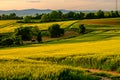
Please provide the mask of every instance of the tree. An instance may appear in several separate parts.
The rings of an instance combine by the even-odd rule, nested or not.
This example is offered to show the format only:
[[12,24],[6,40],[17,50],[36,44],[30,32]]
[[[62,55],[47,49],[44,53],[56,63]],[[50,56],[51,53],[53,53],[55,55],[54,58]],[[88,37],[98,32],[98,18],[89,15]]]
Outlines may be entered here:
[[17,36],[15,36],[14,40],[14,44],[17,45],[22,45],[23,43],[21,35]]
[[58,17],[61,21],[62,18],[62,14],[63,15],[62,11],[59,10],[58,13]]
[[8,15],[2,14],[1,16],[1,20],[7,20],[8,19]]
[[28,23],[32,22],[31,21],[31,16],[26,16],[23,18],[23,22]]
[[39,32],[39,28],[35,26],[36,27],[30,27],[32,26],[28,27],[21,27],[16,29],[15,32],[16,37],[17,36],[21,36],[22,40],[27,41],[32,40],[33,36],[37,36]]
[[57,11],[53,11],[50,13],[49,14],[50,21],[57,21],[58,20],[60,15],[59,14]]
[[4,46],[9,46],[14,44],[14,40],[10,38],[5,38],[5,39],[1,41],[1,45]]
[[40,30],[37,36],[37,41],[40,43],[42,40],[41,32]]
[[97,13],[97,17],[100,18],[104,18],[105,16],[104,17],[104,12],[101,10],[100,9]]
[[79,26],[79,33],[80,33],[84,34],[86,29],[85,30],[84,24],[83,24]]
[[22,40],[27,41],[32,39],[32,28],[30,27],[21,27],[15,30],[16,33],[16,37],[17,36],[21,35],[22,39]]
[[67,13],[67,16],[69,20],[73,20],[74,18],[75,13],[72,11],[71,11]]
[[34,19],[41,19],[42,15],[43,14],[39,14],[37,12],[33,18]]
[[64,35],[64,31],[65,32],[63,28],[60,28],[60,34],[63,35]]
[[81,12],[80,13],[80,19],[84,19],[85,13]]
[[116,17],[116,13],[115,15],[114,11],[111,11],[111,17]]
[[17,17],[15,13],[10,13],[9,15],[9,19],[16,19]]
[[120,16],[119,12],[117,11],[115,11],[115,16],[118,17]]
[[49,27],[48,31],[49,31],[52,38],[58,37],[62,34],[64,34],[64,29],[62,29],[61,30],[60,25],[56,24],[53,24],[53,25]]
[[74,16],[75,21],[76,20],[80,19],[80,14],[79,13],[75,13]]
[[89,13],[86,15],[86,19],[94,19],[96,17],[94,13]]
[[43,14],[41,18],[41,22],[48,22],[49,20],[48,15],[47,14]]

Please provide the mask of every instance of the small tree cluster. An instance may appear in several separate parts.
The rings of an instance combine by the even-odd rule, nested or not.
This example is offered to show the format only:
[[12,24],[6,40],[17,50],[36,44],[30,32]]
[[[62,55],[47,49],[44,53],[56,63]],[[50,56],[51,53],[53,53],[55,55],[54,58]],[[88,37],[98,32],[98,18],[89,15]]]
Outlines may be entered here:
[[39,29],[37,28],[39,27],[33,27],[29,26],[31,27],[22,27],[18,28],[15,30],[16,34],[16,36],[19,36],[20,35],[23,41],[28,41],[33,40],[31,39],[35,36],[37,36],[37,38],[38,42],[42,41],[41,37],[41,33]]
[[53,24],[53,25],[49,27],[48,31],[49,31],[52,38],[57,37],[58,37],[64,34],[64,29],[62,29],[61,30],[60,25],[56,24]]
[[7,46],[18,45],[22,45],[23,43],[21,37],[22,36],[9,36],[11,37],[6,37],[0,41],[0,45],[3,46]]

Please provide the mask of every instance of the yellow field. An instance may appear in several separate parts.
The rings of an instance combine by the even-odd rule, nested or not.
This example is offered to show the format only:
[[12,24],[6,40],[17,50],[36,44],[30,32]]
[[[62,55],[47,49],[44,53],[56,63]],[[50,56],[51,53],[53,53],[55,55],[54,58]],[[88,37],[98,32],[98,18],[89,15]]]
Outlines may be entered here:
[[42,23],[24,23],[26,24],[22,23],[16,23],[16,21],[14,20],[4,20],[0,21],[1,26],[0,24],[0,33],[11,32],[12,32],[17,28],[21,27],[21,26],[25,27],[26,26],[38,26],[40,30],[47,30],[49,26],[51,26],[53,24],[58,24],[62,27],[60,28],[65,28],[70,26],[72,24],[78,21],[74,20],[75,21],[68,21],[56,22]]
[[[118,23],[114,24],[107,24],[109,23],[103,24],[101,22],[100,26],[95,24],[91,22],[92,25],[89,24],[89,19],[87,24],[86,22],[87,28],[91,29],[91,28],[95,30],[86,34],[82,35],[72,38],[57,40],[52,41],[50,42],[46,42],[42,44],[32,44],[19,47],[15,47],[1,48],[0,51],[0,67],[1,65],[0,72],[0,78],[3,79],[33,79],[38,80],[36,79],[45,80],[58,80],[58,77],[63,77],[68,76],[66,77],[74,76],[74,78],[76,80],[78,79],[78,76],[82,76],[81,80],[102,80],[105,76],[105,79],[108,78],[108,80],[112,79],[113,80],[120,80],[120,30],[120,24]],[[107,71],[111,71],[112,77],[111,75],[107,75],[107,72],[103,74],[104,73],[98,73],[103,75],[101,76],[99,77],[102,79],[96,79],[96,72],[93,76],[92,72],[89,72],[89,69],[97,69],[101,71]],[[67,22],[57,22],[64,28],[69,25],[77,21],[69,21]],[[51,25],[51,23],[40,23],[42,24],[38,24],[38,26],[46,26],[47,29],[47,25]],[[0,28],[0,31],[4,29],[8,31],[7,28]],[[81,24],[79,20],[79,23],[77,23],[73,24],[72,27],[80,23]],[[95,79],[87,77],[92,75]],[[23,24],[26,25],[34,25],[32,24]],[[120,22],[118,18],[116,22]],[[85,71],[82,68],[88,69]],[[69,78],[66,79],[72,80],[73,78],[69,79]],[[101,21],[105,20],[107,19],[101,19],[103,20]],[[40,27],[42,29],[46,29],[41,27]],[[96,27],[98,27],[97,31]],[[109,21],[113,20],[111,19],[112,20],[107,20]],[[114,76],[118,75],[117,76],[117,77]],[[115,30],[113,29],[116,28]],[[64,79],[59,79],[62,80]]]

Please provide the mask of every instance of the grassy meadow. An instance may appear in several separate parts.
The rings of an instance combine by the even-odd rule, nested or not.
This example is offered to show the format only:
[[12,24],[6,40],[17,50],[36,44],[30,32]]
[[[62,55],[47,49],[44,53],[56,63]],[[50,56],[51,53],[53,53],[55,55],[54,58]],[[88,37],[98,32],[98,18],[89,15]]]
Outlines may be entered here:
[[76,26],[80,24],[85,24],[86,29],[91,31],[88,33],[74,37],[71,38],[54,40],[42,43],[43,44],[33,44],[17,47],[0,48],[0,79],[20,79],[29,80],[27,79],[34,80],[85,80],[120,80],[120,18],[108,18],[106,19],[89,19],[73,21],[54,22],[46,23],[38,23],[22,24],[18,23],[17,24],[15,20],[10,20],[0,21],[0,33],[11,32],[18,27],[23,26],[37,26],[42,30],[46,30],[51,24],[56,23],[60,24],[62,28],[68,28],[66,29],[78,27]]

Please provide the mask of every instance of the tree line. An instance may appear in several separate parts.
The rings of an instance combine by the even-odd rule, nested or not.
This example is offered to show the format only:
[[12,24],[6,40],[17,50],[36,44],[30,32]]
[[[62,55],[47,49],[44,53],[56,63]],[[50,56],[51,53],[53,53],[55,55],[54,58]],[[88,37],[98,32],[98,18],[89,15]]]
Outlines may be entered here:
[[[105,12],[101,10],[100,10],[96,12],[87,12],[89,13],[85,12],[87,13],[81,12],[75,12],[71,11],[67,13],[63,13],[62,11],[54,11],[56,10],[49,12],[51,13],[43,14],[38,14],[38,13],[33,16],[26,16],[22,17],[24,16],[20,17],[15,14],[16,13],[11,13],[8,15],[4,14],[0,15],[0,20],[4,20],[15,19],[21,19],[25,20],[25,24],[27,22],[33,22],[29,20],[33,19],[37,19],[41,21],[39,22],[48,22],[57,21],[72,20],[88,19],[92,19],[103,18],[109,18],[120,17],[120,13],[117,11],[113,11]],[[23,20],[22,22],[24,22]]]

